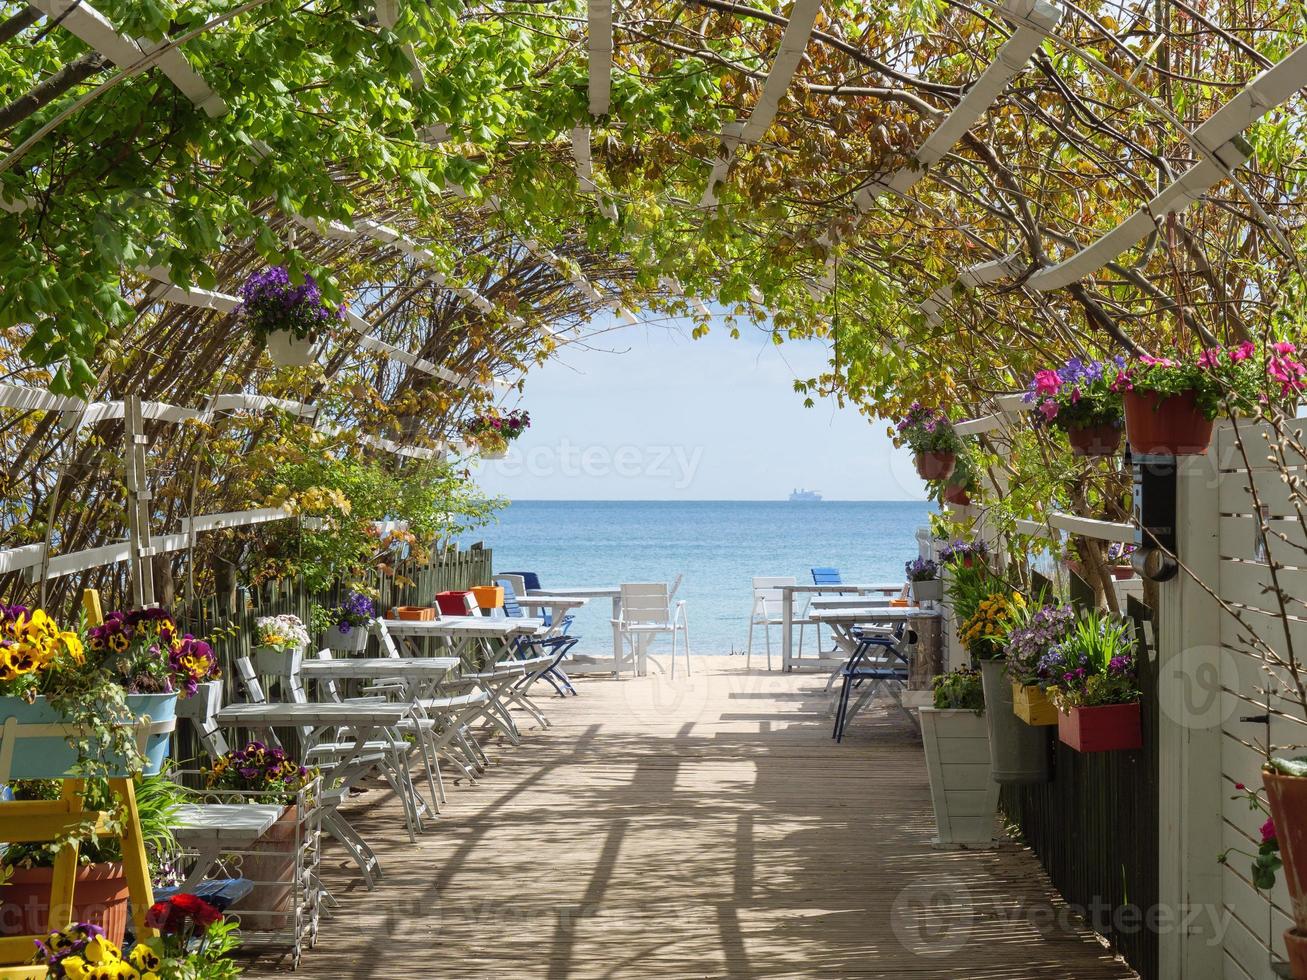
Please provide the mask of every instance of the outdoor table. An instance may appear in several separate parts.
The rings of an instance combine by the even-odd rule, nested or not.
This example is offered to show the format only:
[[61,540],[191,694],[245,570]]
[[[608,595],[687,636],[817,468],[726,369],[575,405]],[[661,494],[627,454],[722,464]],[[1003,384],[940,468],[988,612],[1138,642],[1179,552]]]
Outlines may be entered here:
[[431,694],[436,686],[453,670],[462,664],[458,657],[428,657],[402,658],[386,657],[382,658],[347,658],[324,660],[309,660],[301,663],[300,676],[304,684],[315,681],[374,681],[396,678],[404,682],[409,691],[409,703]]
[[[442,640],[468,666],[478,669],[486,669],[507,655],[515,638],[521,636],[537,638],[547,635],[549,629],[540,618],[498,618],[471,616],[447,617],[437,620],[385,620],[388,633],[412,648],[417,641],[428,639]],[[485,652],[485,663],[475,665],[465,653],[470,644],[478,646]]]
[[342,795],[352,777],[357,778],[371,763],[361,766],[357,761],[367,743],[374,740],[392,741],[387,732],[413,715],[413,705],[396,702],[350,703],[286,702],[229,704],[219,710],[214,719],[218,727],[268,729],[279,727],[310,728],[312,733],[306,741],[306,748],[315,743],[322,731],[334,731],[333,741],[348,741],[352,748],[321,768],[321,784],[323,788],[323,827],[352,853],[371,888],[374,873],[380,874],[379,863],[367,842],[326,799],[334,791]]
[[210,804],[184,804],[175,808],[173,833],[178,843],[196,853],[196,861],[188,877],[180,886],[181,892],[190,892],[202,882],[210,869],[219,862],[224,853],[247,850],[276,823],[285,808],[277,804],[239,803],[214,803]]
[[519,605],[528,609],[548,609],[551,634],[562,629],[563,621],[569,612],[587,605],[591,599],[581,596],[569,596],[552,593],[540,593],[536,592],[518,598]]
[[617,622],[621,619],[622,602],[620,586],[582,586],[580,587],[552,587],[548,589],[528,590],[526,599],[518,600],[524,603],[536,597],[552,598],[557,597],[578,598],[587,600],[609,598],[612,605],[612,667],[601,661],[590,663],[569,662],[568,673],[616,673],[623,659],[623,641],[620,627]]
[[[904,585],[899,583],[846,584],[832,585],[800,584],[779,586],[782,596],[782,666],[784,671],[791,671],[797,660],[793,651],[794,595],[799,594],[814,595],[851,594],[864,596],[873,594],[896,595],[902,592]],[[818,666],[825,665],[825,661],[818,656]]]

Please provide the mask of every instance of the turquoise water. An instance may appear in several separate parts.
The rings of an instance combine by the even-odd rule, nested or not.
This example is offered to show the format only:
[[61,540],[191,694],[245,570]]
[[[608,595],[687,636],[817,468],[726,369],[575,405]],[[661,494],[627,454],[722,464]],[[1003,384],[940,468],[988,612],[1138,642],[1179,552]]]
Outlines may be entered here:
[[[746,649],[752,577],[756,575],[796,576],[801,583],[811,581],[809,568],[817,565],[838,567],[847,582],[903,581],[903,563],[917,554],[915,530],[926,523],[930,503],[909,501],[805,503],[710,501],[515,501],[501,513],[501,521],[476,535],[494,550],[494,569],[537,571],[544,586],[617,585],[624,581],[673,581],[678,573],[685,575],[677,597],[686,599],[693,652],[724,653]],[[573,633],[584,637],[577,651],[603,653],[611,649],[610,603],[599,599],[578,612]]]

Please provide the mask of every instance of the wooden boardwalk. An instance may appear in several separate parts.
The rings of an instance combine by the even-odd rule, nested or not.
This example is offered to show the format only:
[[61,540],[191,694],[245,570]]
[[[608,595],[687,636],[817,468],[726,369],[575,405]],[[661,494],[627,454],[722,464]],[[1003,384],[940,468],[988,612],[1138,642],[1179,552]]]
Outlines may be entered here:
[[327,882],[341,904],[301,963],[300,974],[326,978],[572,978],[819,977],[1053,980],[1135,976],[1068,914],[1031,854],[1012,844],[993,852],[944,852],[931,849],[932,817],[921,745],[901,714],[882,711],[861,715],[840,747],[830,740],[822,677],[744,672],[741,658],[698,658],[693,678],[585,679],[578,698],[546,702],[554,728],[527,732],[520,746],[499,745],[489,752],[497,764],[477,786],[456,786],[435,830],[411,846],[394,803],[378,790],[354,804],[353,818],[377,847],[386,876],[374,893],[363,888],[337,847],[326,851]]

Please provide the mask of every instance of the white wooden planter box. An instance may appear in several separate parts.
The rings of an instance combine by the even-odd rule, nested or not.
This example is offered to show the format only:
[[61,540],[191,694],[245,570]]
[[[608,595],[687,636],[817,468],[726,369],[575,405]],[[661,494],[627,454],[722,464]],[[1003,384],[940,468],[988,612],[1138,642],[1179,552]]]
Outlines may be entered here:
[[999,786],[992,778],[987,724],[984,716],[969,710],[922,707],[920,711],[921,727],[938,836],[935,842],[939,847],[991,847],[995,845],[994,834]]

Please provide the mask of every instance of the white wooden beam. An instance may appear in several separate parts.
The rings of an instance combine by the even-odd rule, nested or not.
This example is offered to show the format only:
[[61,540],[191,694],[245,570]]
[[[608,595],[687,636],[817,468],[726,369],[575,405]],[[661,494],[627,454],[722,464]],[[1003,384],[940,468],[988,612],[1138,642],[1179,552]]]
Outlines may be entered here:
[[588,60],[589,79],[588,84],[589,108],[590,115],[595,118],[606,116],[611,109],[611,76],[613,60],[613,33],[612,0],[588,0],[587,8]]
[[1135,525],[1110,522],[1057,512],[1049,515],[1048,522],[1050,527],[1094,539],[1120,543],[1133,544],[1137,538]]

